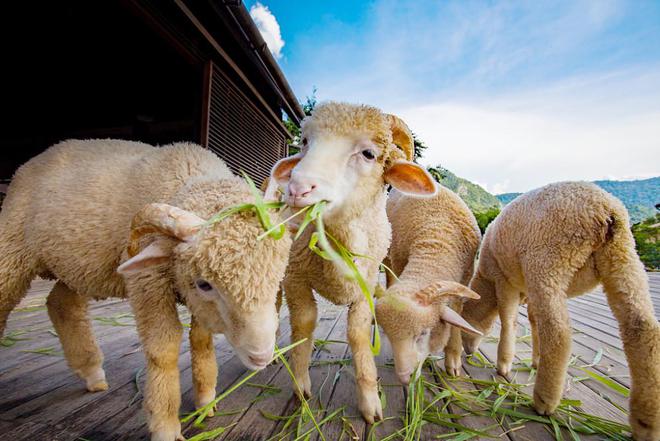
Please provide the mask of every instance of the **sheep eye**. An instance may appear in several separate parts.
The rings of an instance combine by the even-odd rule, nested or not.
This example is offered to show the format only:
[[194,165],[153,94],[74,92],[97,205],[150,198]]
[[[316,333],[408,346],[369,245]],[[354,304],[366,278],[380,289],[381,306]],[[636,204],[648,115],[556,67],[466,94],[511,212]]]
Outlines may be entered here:
[[213,290],[213,288],[211,284],[206,281],[202,279],[198,279],[195,283],[198,289],[202,291],[207,292]]
[[302,138],[302,142],[303,146],[307,146],[308,142],[307,138]]
[[367,159],[368,160],[374,160],[375,158],[375,154],[373,150],[369,149],[364,149],[366,150],[362,150],[361,155],[362,153],[363,157]]
[[430,334],[430,330],[429,329],[425,329],[416,337],[416,341],[422,343],[420,342]]

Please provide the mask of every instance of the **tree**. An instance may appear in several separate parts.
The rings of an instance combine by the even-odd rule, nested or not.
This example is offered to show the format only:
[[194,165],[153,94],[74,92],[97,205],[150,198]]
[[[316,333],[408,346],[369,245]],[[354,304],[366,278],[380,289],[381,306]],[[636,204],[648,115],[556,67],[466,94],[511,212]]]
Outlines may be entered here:
[[660,269],[660,213],[656,213],[656,215],[636,224],[632,225],[631,229],[636,243],[636,248],[639,255],[640,259],[644,264],[647,269],[654,270]]
[[428,147],[413,131],[414,151],[413,161],[418,163],[418,160],[422,158],[424,152]]
[[[287,118],[283,121],[292,138],[288,141],[289,145],[289,154],[296,154],[299,150],[299,145],[301,141],[300,136],[300,127],[293,121],[289,118]],[[305,115],[309,117],[317,104],[317,100],[316,96],[317,88],[313,87],[311,96],[307,96],[304,102],[300,103]]]

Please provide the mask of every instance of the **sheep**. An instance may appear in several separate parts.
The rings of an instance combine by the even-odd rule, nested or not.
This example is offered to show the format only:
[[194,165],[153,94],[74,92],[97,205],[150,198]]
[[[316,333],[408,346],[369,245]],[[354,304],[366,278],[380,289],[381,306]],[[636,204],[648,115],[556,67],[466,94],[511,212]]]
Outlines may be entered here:
[[[405,160],[412,158],[413,144],[412,134],[402,120],[370,106],[329,102],[320,105],[302,122],[302,148],[300,153],[277,162],[271,172],[269,193],[275,194],[274,188],[282,190],[284,200],[290,207],[305,207],[321,201],[328,201],[322,219],[327,231],[355,254],[369,255],[372,259],[359,259],[356,263],[372,293],[376,284],[380,263],[385,256],[390,242],[391,230],[387,219],[385,185],[389,184],[408,194],[435,195],[437,185],[423,167]],[[347,338],[352,351],[356,376],[358,409],[369,424],[382,417],[382,410],[377,388],[377,372],[370,346],[372,319],[368,303],[355,281],[347,279],[342,269],[314,254],[307,246],[312,232],[309,227],[292,246],[289,265],[283,283],[286,302],[289,307],[293,341],[307,339],[292,350],[291,361],[297,394],[311,397],[309,366],[317,317],[317,308],[313,290],[334,303],[349,306]]]
[[417,364],[423,362],[429,354],[445,348],[445,369],[450,375],[458,376],[460,372],[462,347],[460,329],[477,332],[459,316],[462,305],[461,297],[478,298],[476,294],[465,286],[473,276],[474,260],[482,237],[475,218],[465,203],[454,192],[440,186],[437,195],[431,198],[418,198],[406,196],[395,190],[390,193],[387,203],[387,215],[392,227],[392,241],[388,255],[388,263],[393,271],[399,278],[393,284],[388,276],[388,289],[379,297],[376,309],[377,321],[391,342],[397,375],[403,384],[408,384],[410,376]]
[[[526,298],[533,339],[533,363],[538,369],[534,391],[534,408],[542,415],[552,414],[560,401],[571,350],[571,333],[566,299],[587,292],[602,283],[609,304],[619,324],[621,337],[631,373],[632,383],[630,406],[630,422],[635,440],[660,441],[660,327],[653,313],[646,273],[635,251],[635,243],[630,230],[627,211],[620,201],[591,183],[565,182],[547,185],[519,197],[507,206],[487,229],[480,252],[478,268],[469,286],[481,296],[480,301],[469,301],[464,305],[463,318],[486,334],[499,314],[501,329],[497,360],[497,371],[503,376],[510,372],[515,349],[515,330],[518,305]],[[463,335],[464,348],[470,353],[476,350],[481,339],[476,335]]]
[[145,403],[152,440],[172,441],[182,439],[178,411],[180,403],[178,356],[183,331],[176,309],[177,302],[185,304],[192,313],[190,337],[195,403],[200,408],[215,399],[217,368],[211,334],[223,332],[246,368],[261,369],[272,359],[277,323],[275,297],[286,268],[291,240],[287,234],[282,240],[255,240],[263,230],[254,213],[242,212],[213,224],[206,222],[215,212],[236,204],[255,200],[246,182],[234,175],[214,153],[193,144],[177,143],[159,148],[140,143],[116,140],[69,140],[51,147],[21,167],[13,178],[0,218],[0,331],[4,331],[8,314],[23,297],[31,280],[37,275],[58,280],[47,300],[48,311],[61,342],[69,366],[86,381],[88,391],[106,390],[108,386],[102,366],[103,356],[95,340],[87,313],[89,299],[129,298],[147,363]]

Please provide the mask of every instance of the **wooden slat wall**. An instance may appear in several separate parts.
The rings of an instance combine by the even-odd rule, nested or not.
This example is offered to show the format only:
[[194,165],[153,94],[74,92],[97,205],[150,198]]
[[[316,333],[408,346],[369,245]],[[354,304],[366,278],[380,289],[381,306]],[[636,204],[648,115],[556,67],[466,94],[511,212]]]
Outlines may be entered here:
[[245,171],[258,185],[269,175],[272,165],[287,154],[286,134],[278,127],[214,64],[209,62],[206,73],[207,88],[204,98],[202,137],[202,144],[217,153],[235,173]]

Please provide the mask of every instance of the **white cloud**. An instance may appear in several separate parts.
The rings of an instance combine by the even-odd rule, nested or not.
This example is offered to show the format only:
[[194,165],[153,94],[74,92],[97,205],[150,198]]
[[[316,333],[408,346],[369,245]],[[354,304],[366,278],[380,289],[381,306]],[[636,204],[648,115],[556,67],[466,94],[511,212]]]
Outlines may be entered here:
[[525,191],[553,181],[644,178],[660,175],[660,91],[656,88],[660,81],[660,68],[651,73],[624,72],[595,78],[581,78],[521,93],[490,98],[486,101],[449,101],[411,107],[399,113],[429,147],[422,161],[429,165],[440,164],[461,176],[479,183],[492,192]]
[[267,6],[263,6],[259,1],[250,8],[250,15],[255,23],[266,43],[273,56],[278,59],[281,58],[281,51],[285,44],[285,42],[282,38],[279,24],[276,18]]
[[305,96],[317,85],[319,98],[371,104],[391,113],[399,114],[429,147],[422,162],[431,165],[441,165],[495,193],[528,190],[554,181],[643,178],[660,175],[660,52],[650,43],[658,38],[657,18],[660,8],[645,7],[620,0],[563,0],[544,2],[479,2],[422,0],[411,2],[372,0],[364,20],[359,25],[319,16],[305,33],[289,41],[294,56],[289,60],[287,73],[299,96]]

